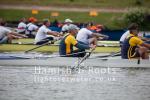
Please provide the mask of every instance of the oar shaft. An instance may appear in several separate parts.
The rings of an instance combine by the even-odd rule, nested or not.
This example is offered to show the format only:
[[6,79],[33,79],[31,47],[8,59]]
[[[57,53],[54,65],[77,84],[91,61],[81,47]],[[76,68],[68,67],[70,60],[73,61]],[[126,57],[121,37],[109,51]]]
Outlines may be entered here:
[[82,58],[78,64],[77,66],[78,68],[81,64],[82,63],[88,58],[95,49],[93,49],[95,48],[91,49],[91,51]]
[[24,52],[27,53],[36,49],[44,46],[50,43],[48,42],[47,42],[43,44],[35,47]]

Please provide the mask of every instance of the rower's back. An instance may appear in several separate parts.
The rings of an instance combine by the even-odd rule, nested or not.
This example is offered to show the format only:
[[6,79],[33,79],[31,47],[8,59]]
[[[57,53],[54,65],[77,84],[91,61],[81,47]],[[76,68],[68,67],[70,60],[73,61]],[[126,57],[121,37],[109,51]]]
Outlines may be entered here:
[[[122,59],[129,59],[130,58],[129,55],[130,57],[129,53],[134,51],[133,50],[133,49],[137,47],[136,46],[132,47],[132,46],[131,47],[129,43],[130,39],[134,36],[129,36],[131,37],[126,38],[122,44],[121,49],[121,55]],[[132,48],[132,51],[131,49]]]

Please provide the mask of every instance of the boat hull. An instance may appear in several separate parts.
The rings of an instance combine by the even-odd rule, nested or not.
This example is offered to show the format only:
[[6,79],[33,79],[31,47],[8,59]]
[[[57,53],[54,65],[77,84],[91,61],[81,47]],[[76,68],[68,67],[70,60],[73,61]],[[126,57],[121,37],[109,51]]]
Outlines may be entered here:
[[[44,59],[45,58],[39,59],[18,59],[0,60],[0,65],[3,66],[49,66],[53,67],[51,66],[64,67],[68,67],[77,66],[80,61],[80,59],[71,57],[67,58],[69,57],[54,57],[56,58],[52,58]],[[141,60],[139,65],[137,59],[131,60],[119,59],[121,58],[113,59],[109,59],[93,58],[88,58],[90,59],[86,59],[81,65],[81,66],[88,67],[104,67],[121,68],[135,68],[133,67],[138,68],[138,67],[141,68],[149,68],[150,66],[150,61],[148,60]]]

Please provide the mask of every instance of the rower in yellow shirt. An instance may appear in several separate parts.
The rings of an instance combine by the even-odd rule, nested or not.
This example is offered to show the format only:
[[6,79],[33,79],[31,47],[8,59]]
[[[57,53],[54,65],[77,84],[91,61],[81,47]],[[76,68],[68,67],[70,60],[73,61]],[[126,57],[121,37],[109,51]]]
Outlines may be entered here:
[[[85,54],[85,49],[96,48],[96,45],[86,45],[79,42],[75,39],[76,34],[77,34],[79,29],[76,25],[70,24],[68,28],[68,32],[69,32],[61,41],[60,43],[59,50],[60,55],[66,56],[79,57],[83,57]],[[75,50],[73,48],[74,45],[77,49],[78,48],[79,49]]]
[[125,40],[123,43],[123,45],[121,47],[121,57],[124,59],[129,59],[142,57],[140,58],[144,59],[149,59],[148,49],[150,49],[150,44],[144,43],[138,36],[139,31],[138,26],[136,23],[132,23],[129,27],[128,29],[129,29],[130,34]]

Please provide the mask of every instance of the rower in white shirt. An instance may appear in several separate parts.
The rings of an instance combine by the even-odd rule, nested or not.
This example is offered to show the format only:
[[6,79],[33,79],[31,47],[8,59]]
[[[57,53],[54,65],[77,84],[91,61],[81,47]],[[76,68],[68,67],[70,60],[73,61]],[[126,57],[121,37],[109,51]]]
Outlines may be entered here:
[[[125,40],[130,34],[129,30],[128,30],[124,33],[123,34],[120,39],[119,42],[120,40],[120,46],[122,46],[122,45]],[[149,38],[141,37],[143,36],[138,36],[139,38],[146,42],[149,42],[150,40]]]
[[35,44],[40,45],[48,42],[49,41],[55,40],[54,39],[54,37],[46,36],[48,35],[52,35],[56,37],[60,37],[62,35],[57,32],[53,31],[52,31],[48,28],[50,25],[50,21],[47,19],[46,18],[43,22],[43,24],[39,29],[36,35],[35,40]]
[[130,33],[128,29],[121,37],[119,41],[120,41],[120,46],[121,46],[126,38],[127,37],[131,34]]
[[26,33],[26,35],[30,38],[35,38],[35,36],[34,32],[37,32],[38,30],[38,26],[34,24],[36,23],[34,22],[37,22],[37,19],[33,17],[31,17],[30,19],[29,17],[29,22],[31,23],[27,24]]
[[7,28],[5,26],[5,22],[4,21],[0,21],[0,44],[7,43],[11,43],[12,39],[24,38],[28,37],[27,36],[13,32]]
[[88,28],[90,28],[88,24],[87,24],[85,28],[80,29],[78,33],[76,38],[79,42],[84,44],[89,45],[94,44],[92,45],[97,45],[97,40],[102,37],[109,37],[107,36],[99,33],[95,33],[93,32]]
[[19,23],[17,28],[17,32],[21,34],[25,34],[26,28],[27,27],[26,23],[26,19],[25,18],[21,18],[23,19],[20,19],[20,23]]
[[65,19],[65,21],[64,25],[63,25],[61,30],[63,34],[68,33],[68,29],[69,25],[73,23],[74,22],[70,19]]

